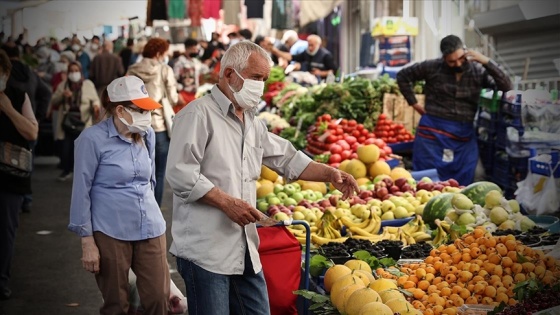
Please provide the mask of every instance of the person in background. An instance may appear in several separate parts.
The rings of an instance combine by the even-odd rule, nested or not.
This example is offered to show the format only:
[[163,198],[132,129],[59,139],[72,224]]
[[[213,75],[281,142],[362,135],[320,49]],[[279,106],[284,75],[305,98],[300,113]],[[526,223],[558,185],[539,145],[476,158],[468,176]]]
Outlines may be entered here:
[[177,85],[173,70],[167,65],[168,61],[168,55],[169,43],[165,40],[161,38],[152,38],[145,44],[142,54],[143,57],[141,61],[130,66],[128,70],[127,74],[136,76],[143,80],[149,95],[163,105],[161,108],[156,109],[151,112],[151,124],[155,132],[155,172],[156,176],[155,197],[157,203],[161,206],[165,184],[165,171],[174,114],[173,106],[178,102]]
[[[100,51],[100,38],[96,35],[94,35],[90,41],[85,45],[84,50],[88,55],[91,61],[92,60],[93,60]],[[111,49],[112,51],[112,46]]]
[[297,55],[306,51],[308,47],[308,42],[304,40],[299,39],[298,33],[293,30],[289,30],[284,33],[282,37],[281,42],[286,48],[288,48],[291,55]]
[[229,40],[228,47],[228,48],[234,45],[239,42],[243,39],[237,32],[232,32],[227,35],[227,36]]
[[[295,62],[295,70],[307,71],[316,76],[322,78],[326,78],[330,73],[334,74],[337,72],[338,68],[331,53],[325,48],[321,47],[322,41],[320,37],[316,35],[309,35],[307,39],[308,45],[307,50],[299,54],[291,56],[291,61]],[[280,54],[275,50],[280,56],[289,57],[284,54]]]
[[59,181],[65,181],[71,178],[74,165],[74,142],[80,134],[63,129],[63,123],[65,114],[69,112],[79,112],[82,120],[85,124],[86,128],[92,125],[99,115],[100,107],[100,101],[95,87],[91,81],[82,77],[81,64],[77,62],[71,62],[68,66],[67,80],[60,83],[53,95],[49,111],[49,115],[57,107],[57,117],[53,120],[57,121],[55,139],[62,140],[62,149],[61,160],[62,172],[58,178]]
[[113,45],[110,40],[106,40],[102,46],[102,51],[98,54],[95,57],[92,61],[90,71],[89,78],[94,84],[100,96],[102,92],[108,84],[118,77],[124,75],[124,68],[120,59],[117,55],[113,54]]
[[289,54],[289,50],[284,46],[283,45],[279,48],[274,46],[274,39],[269,37],[259,36],[257,36],[254,43],[260,46],[269,53],[274,64],[275,65],[279,65],[285,68],[287,64],[286,60],[280,57],[280,58],[272,52],[275,48],[285,53]]
[[82,71],[84,78],[85,79],[89,79],[89,69],[91,65],[91,60],[88,54],[84,52],[83,47],[78,37],[76,35],[72,40],[71,50],[75,53],[76,56],[76,60],[80,63],[82,67]]
[[[179,57],[173,68],[176,80],[177,80],[179,93],[182,97],[186,105],[194,99],[198,88],[204,80],[203,81],[203,76],[209,72],[209,68],[198,59],[199,53],[199,48],[198,41],[191,38],[186,39],[184,44],[185,50],[184,54]],[[176,111],[180,110],[178,107]]]
[[215,47],[222,50],[225,50],[225,46],[222,42],[220,38],[220,34],[216,32],[213,32],[212,31],[210,44]]
[[109,84],[102,95],[104,109],[109,117],[89,128],[85,129],[76,141],[76,160],[68,229],[81,237],[82,249],[82,267],[94,275],[104,303],[99,311],[101,315],[127,314],[129,310],[129,269],[138,277],[136,283],[144,315],[167,315],[170,281],[166,254],[165,221],[154,196],[155,176],[155,134],[150,125],[150,112],[162,106],[150,98],[142,80],[134,76],[124,76],[116,79]]
[[[443,180],[454,178],[462,185],[467,185],[473,182],[477,163],[479,155],[473,122],[478,108],[478,102],[480,94],[482,88],[489,88],[498,89],[505,92],[513,88],[510,79],[498,66],[496,62],[476,51],[466,49],[460,38],[454,35],[449,35],[441,40],[440,45],[442,57],[418,63],[403,69],[397,73],[397,82],[404,97],[415,110],[422,115],[418,126],[414,144],[413,167],[415,171],[427,169],[437,169],[439,178]],[[425,80],[426,99],[424,108],[418,103],[412,87],[414,81]]]
[[23,46],[23,48],[21,56],[21,61],[33,69],[37,67],[38,65],[38,60],[35,54],[31,45],[27,44]]
[[256,117],[255,110],[263,95],[264,83],[269,76],[271,60],[267,52],[253,42],[243,41],[228,49],[221,60],[220,82],[212,88],[211,93],[192,102],[175,116],[174,133],[181,136],[172,137],[167,166],[167,179],[174,192],[172,232],[173,240],[170,251],[177,259],[177,268],[186,283],[189,315],[258,314],[270,314],[267,290],[258,251],[259,240],[255,223],[265,217],[256,207],[255,183],[259,176],[262,164],[272,168],[289,181],[298,179],[331,182],[347,198],[359,190],[356,182],[351,175],[326,165],[314,162],[301,151],[297,151],[288,141],[269,132],[265,123]]
[[[41,122],[46,116],[48,107],[52,96],[52,92],[49,86],[27,65],[20,60],[20,52],[15,43],[11,42],[1,46],[6,53],[10,60],[12,66],[11,73],[7,82],[7,86],[16,90],[24,90],[29,98],[36,121]],[[25,194],[24,201],[21,209],[23,213],[30,213],[32,208],[32,194]],[[37,142],[32,140],[29,144],[29,148],[33,151]]]
[[247,40],[251,41],[253,36],[253,33],[248,29],[242,29],[238,31],[238,34],[242,37],[241,40]]
[[[12,67],[9,57],[4,51],[0,49],[0,141],[10,143],[24,148],[29,149],[29,143],[37,139],[38,127],[29,97],[24,91],[7,85],[11,73]],[[31,177],[19,177],[12,174],[0,171],[0,296],[0,300],[10,299],[12,292],[9,287],[11,264],[14,253],[16,231],[19,224],[19,213],[22,207],[25,195],[31,193]]]
[[36,54],[38,61],[38,65],[35,70],[41,79],[49,85],[55,72],[55,64],[51,60],[51,50],[46,46],[40,46],[36,52]]
[[56,71],[51,81],[51,87],[54,92],[57,88],[58,84],[66,80],[68,65],[76,60],[76,55],[71,51],[63,51],[60,55],[60,60],[55,63],[55,67]]
[[123,65],[124,71],[126,72],[131,64],[133,64],[132,59],[134,43],[134,39],[132,38],[128,38],[126,43],[126,47],[121,50],[119,54],[120,57]]

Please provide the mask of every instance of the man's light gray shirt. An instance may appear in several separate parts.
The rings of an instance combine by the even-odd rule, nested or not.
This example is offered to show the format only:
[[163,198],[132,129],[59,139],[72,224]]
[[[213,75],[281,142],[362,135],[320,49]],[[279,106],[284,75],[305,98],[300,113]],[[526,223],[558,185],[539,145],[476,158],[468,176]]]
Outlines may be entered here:
[[249,224],[243,228],[232,221],[223,211],[203,203],[199,199],[205,195],[215,186],[231,196],[242,199],[255,207],[256,201],[256,181],[259,177],[262,163],[276,171],[289,181],[296,180],[311,161],[309,157],[294,148],[290,142],[268,131],[265,123],[255,117],[254,113],[246,111],[244,115],[245,124],[235,115],[234,105],[215,85],[209,94],[192,102],[177,114],[174,121],[173,132],[167,162],[166,177],[173,190],[173,213],[171,230],[173,239],[170,251],[175,256],[192,261],[204,269],[215,273],[228,275],[244,273],[245,253],[247,245],[255,273],[262,269],[258,252],[259,240],[255,224]]

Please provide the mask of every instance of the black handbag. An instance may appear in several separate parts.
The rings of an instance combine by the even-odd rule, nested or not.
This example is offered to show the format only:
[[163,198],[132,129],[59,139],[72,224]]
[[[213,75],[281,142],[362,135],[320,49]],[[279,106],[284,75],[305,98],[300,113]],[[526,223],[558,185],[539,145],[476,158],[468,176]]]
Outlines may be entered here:
[[0,172],[23,178],[29,177],[31,175],[32,167],[32,152],[26,148],[7,142],[0,141]]
[[85,122],[83,122],[81,116],[81,112],[77,111],[69,111],[64,115],[62,123],[62,129],[63,129],[65,133],[73,135],[79,135],[85,128]]

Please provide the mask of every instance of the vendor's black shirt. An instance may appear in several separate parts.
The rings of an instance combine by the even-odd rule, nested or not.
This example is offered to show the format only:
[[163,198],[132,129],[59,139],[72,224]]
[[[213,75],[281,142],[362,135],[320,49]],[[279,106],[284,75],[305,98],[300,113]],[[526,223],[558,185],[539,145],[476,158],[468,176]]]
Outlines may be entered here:
[[335,63],[332,54],[328,50],[324,48],[320,48],[318,52],[312,57],[306,50],[302,53],[293,56],[292,61],[300,62],[301,66],[301,71],[310,71],[314,69],[325,70],[331,70],[336,73],[337,67]]

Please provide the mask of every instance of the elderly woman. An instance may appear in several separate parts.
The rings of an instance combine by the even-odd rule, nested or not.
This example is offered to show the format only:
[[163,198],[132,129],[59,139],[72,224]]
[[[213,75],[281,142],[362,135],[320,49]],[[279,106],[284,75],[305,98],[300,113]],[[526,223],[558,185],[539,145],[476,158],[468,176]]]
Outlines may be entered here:
[[[0,142],[4,148],[8,145],[29,149],[29,141],[34,141],[38,134],[38,125],[34,115],[29,97],[24,91],[6,86],[12,67],[10,60],[4,51],[0,49]],[[16,231],[18,226],[19,212],[22,207],[25,195],[31,193],[31,183],[30,176],[19,176],[0,168],[0,175],[0,300],[10,299],[11,291],[8,287],[8,283],[10,276],[11,261],[13,256]]]
[[[67,79],[59,84],[52,98],[49,113],[54,108],[58,108],[56,129],[55,140],[63,140],[62,145],[61,162],[62,172],[58,179],[60,181],[64,181],[71,178],[74,164],[74,142],[79,135],[81,130],[90,126],[99,114],[100,102],[94,83],[87,79],[83,79],[80,62],[71,62],[68,66]],[[75,129],[71,129],[65,121],[68,122],[70,116],[78,117],[83,124]],[[77,124],[81,124],[78,120]]]
[[156,202],[161,206],[164,187],[164,183],[166,164],[172,128],[172,120],[174,113],[173,106],[178,102],[177,83],[174,74],[173,69],[167,65],[169,44],[165,39],[159,38],[152,38],[146,44],[143,49],[141,61],[129,67],[127,74],[136,76],[143,80],[149,95],[157,101],[161,103],[163,107],[152,111],[151,116],[152,126],[156,134],[155,155],[156,185],[155,190]]

